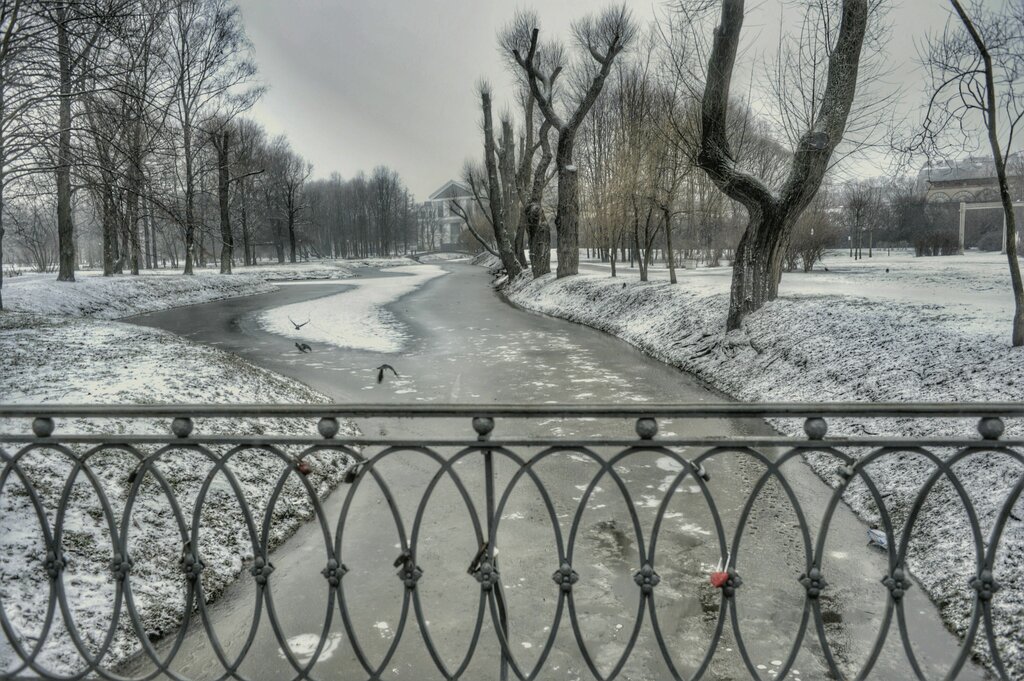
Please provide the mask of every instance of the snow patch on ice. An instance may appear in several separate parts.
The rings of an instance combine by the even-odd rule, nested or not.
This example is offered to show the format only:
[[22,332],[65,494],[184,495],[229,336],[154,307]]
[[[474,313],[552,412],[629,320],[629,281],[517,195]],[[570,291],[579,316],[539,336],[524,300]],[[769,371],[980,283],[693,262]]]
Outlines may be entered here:
[[[402,276],[356,278],[346,281],[347,290],[328,297],[286,305],[262,313],[257,321],[264,330],[310,344],[324,343],[336,346],[383,353],[399,353],[409,336],[403,326],[385,307],[437,277],[447,274],[441,267],[429,265],[396,266],[390,270]],[[300,322],[309,319],[310,323],[297,331],[290,318]]]

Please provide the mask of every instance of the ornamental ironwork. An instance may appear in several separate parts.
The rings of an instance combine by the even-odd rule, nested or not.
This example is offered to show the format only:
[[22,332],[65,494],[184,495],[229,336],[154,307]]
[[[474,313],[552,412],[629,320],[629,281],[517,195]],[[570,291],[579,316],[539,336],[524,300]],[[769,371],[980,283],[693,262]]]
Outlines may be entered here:
[[[493,678],[561,678],[554,670],[603,681],[633,678],[656,663],[665,679],[886,678],[882,651],[895,639],[912,678],[933,678],[924,656],[914,650],[914,618],[925,593],[937,596],[918,576],[917,535],[936,489],[957,505],[965,550],[934,583],[960,585],[942,604],[958,622],[942,678],[1021,678],[1024,660],[1015,658],[1013,604],[1023,600],[1000,552],[1020,519],[1015,510],[1024,491],[1024,443],[1005,419],[1024,418],[1024,404],[417,405],[65,406],[0,406],[0,510],[30,527],[0,524],[21,552],[0,565],[0,679],[190,679],[177,666],[203,643],[210,650],[202,678],[264,679],[390,678],[404,653],[419,661],[416,678],[475,678],[492,662]],[[839,564],[850,552],[831,547],[839,515],[860,534],[858,552],[873,552],[874,573],[859,574],[879,624],[859,660],[845,659],[834,637],[847,635],[834,612],[835,598],[852,597]],[[744,613],[767,592],[772,603],[785,603],[798,614],[786,648],[762,664],[751,649],[771,632],[745,624]],[[478,604],[461,615],[469,645],[454,663],[436,629],[428,603],[458,593]],[[256,601],[251,623],[228,653],[217,627],[220,593],[237,585]],[[296,578],[279,555],[292,549],[288,533],[309,530],[303,561],[323,577],[299,585],[320,595],[296,605],[273,596]],[[364,632],[351,611],[357,588],[399,599],[400,619]],[[999,456],[1006,492],[981,510],[967,490],[970,475],[985,476],[990,469],[967,464]],[[688,422],[755,418],[767,435],[686,436]],[[311,603],[327,611],[323,630],[297,642],[287,637],[286,615]],[[229,556],[215,561],[203,523],[228,509],[237,517]],[[89,584],[109,589],[111,613],[101,627],[76,617],[90,598]],[[908,456],[922,463],[916,488],[884,486],[878,466],[907,465]],[[396,539],[377,555],[351,548],[345,539],[357,525]],[[382,426],[352,437],[349,423],[435,424],[424,431],[447,436],[395,436]],[[465,516],[465,543],[428,522],[438,512]],[[182,594],[179,620],[171,622],[146,589]],[[266,420],[305,421],[309,435],[267,436]],[[425,472],[416,492],[393,482],[391,464]],[[166,545],[146,536],[153,517],[167,519],[175,541]],[[812,477],[821,490],[811,504],[793,488],[793,475]],[[554,420],[599,435],[535,434]],[[263,646],[269,641],[286,673],[266,669]],[[380,497],[370,511],[353,511],[359,491]],[[526,624],[516,618],[517,597],[538,609]],[[787,538],[756,538],[767,527],[788,527]],[[701,635],[674,639],[682,621],[691,623]],[[791,573],[767,566],[783,553],[791,559]],[[518,494],[529,494],[529,513],[512,513]],[[600,598],[633,603],[634,609],[600,605]],[[784,437],[766,429],[765,420],[794,434]],[[241,419],[260,419],[264,426],[252,433]],[[375,658],[368,634],[385,642]],[[796,668],[804,652],[818,668]],[[551,461],[573,461],[551,476]],[[893,435],[835,436],[842,431]],[[90,423],[80,434],[63,425]],[[685,598],[698,606],[674,611]],[[196,478],[186,493],[182,477]]]

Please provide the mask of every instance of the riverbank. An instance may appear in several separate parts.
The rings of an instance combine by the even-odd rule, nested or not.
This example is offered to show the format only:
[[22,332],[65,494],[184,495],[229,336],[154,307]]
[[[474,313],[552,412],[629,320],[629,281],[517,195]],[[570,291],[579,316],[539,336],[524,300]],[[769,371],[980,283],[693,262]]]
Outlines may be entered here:
[[233,274],[225,276],[212,269],[198,269],[194,275],[185,276],[178,270],[147,270],[138,276],[124,275],[105,277],[98,271],[77,272],[75,282],[58,282],[53,274],[24,274],[4,279],[3,298],[6,311],[45,315],[64,315],[111,320],[165,309],[266,292],[273,289],[273,282],[285,281],[346,279],[355,276],[360,269],[417,265],[416,261],[402,257],[352,260],[329,260],[298,263],[236,267]]
[[[742,330],[725,334],[729,279],[727,268],[680,271],[678,286],[658,276],[647,283],[628,275],[614,278],[602,274],[598,263],[589,264],[581,275],[558,280],[550,275],[534,281],[523,278],[504,287],[505,296],[517,306],[598,328],[742,401],[1018,401],[1024,398],[1024,350],[1010,347],[1005,261],[989,255],[924,260],[898,256],[855,262],[834,255],[824,262],[829,271],[784,276],[780,298],[747,319]],[[974,550],[968,518],[952,484],[938,484],[929,497],[916,524],[908,566],[939,607],[950,628],[963,637],[969,622],[975,592],[968,586]],[[1001,651],[1011,677],[1024,673],[1024,647],[1018,633],[1024,625],[1024,523],[1011,520],[1004,533],[993,574],[1003,587],[992,602]],[[972,457],[954,468],[974,504],[983,535],[987,536],[1002,505],[1024,470],[1007,456]],[[922,484],[934,469],[923,457],[907,454],[868,466],[899,531]],[[830,434],[876,434],[871,430],[912,435],[976,437],[975,424],[952,420],[917,422],[833,420]],[[847,502],[870,523],[879,518],[865,488],[854,484],[847,495]],[[809,461],[824,480],[835,483],[836,462],[819,457]],[[800,422],[779,420],[772,424],[787,435],[802,435]],[[974,647],[980,658],[987,659],[987,645],[981,641]],[[1010,422],[1007,431],[1020,436],[1022,425]],[[1024,503],[1018,502],[1015,517],[1024,516]]]
[[[0,400],[9,404],[308,403],[329,402],[324,394],[228,353],[166,332],[108,320],[145,311],[274,290],[272,280],[343,279],[368,262],[265,267],[228,276],[203,272],[191,277],[165,272],[107,278],[87,274],[74,283],[58,283],[50,276],[30,276],[4,288],[8,310],[0,314]],[[94,488],[80,473],[71,488],[62,541],[65,590],[78,636],[89,650],[97,650],[107,634],[115,602],[115,583],[109,570],[113,546],[108,522]],[[167,571],[183,548],[180,530],[155,478],[146,475],[140,484],[128,532],[134,604],[148,637],[155,640],[169,633],[182,618],[186,586],[179,573]],[[23,645],[34,646],[42,630],[49,594],[42,527],[23,484],[12,474],[0,494],[0,600]],[[223,473],[216,475],[200,510],[202,581],[206,601],[213,602],[253,559],[253,546],[238,499]],[[228,465],[258,525],[265,512],[265,501],[287,468],[281,460],[261,452],[241,452]],[[38,449],[19,458],[18,465],[40,494],[52,530],[60,495],[73,469],[71,461],[53,449]],[[189,519],[213,464],[204,454],[178,450],[162,456],[157,466]],[[91,455],[88,466],[115,513],[126,503],[138,462],[135,453],[117,449]],[[284,486],[272,517],[268,537],[258,537],[273,549],[312,516],[313,508],[306,490],[292,474]],[[314,424],[290,419],[210,420],[196,421],[196,431],[206,434],[250,433],[315,436]],[[81,669],[81,657],[58,611],[37,662],[54,673],[71,674]],[[143,419],[134,421],[57,419],[58,431],[168,435],[169,423]],[[313,455],[307,480],[321,500],[341,481],[348,463],[343,457]],[[104,664],[109,667],[138,650],[139,644],[124,617]],[[18,664],[13,651],[0,647],[0,673]],[[0,433],[28,432],[28,421],[0,423]],[[0,444],[6,458],[18,447]],[[354,425],[342,424],[343,433],[355,434]],[[141,454],[152,454],[153,448],[139,447]]]

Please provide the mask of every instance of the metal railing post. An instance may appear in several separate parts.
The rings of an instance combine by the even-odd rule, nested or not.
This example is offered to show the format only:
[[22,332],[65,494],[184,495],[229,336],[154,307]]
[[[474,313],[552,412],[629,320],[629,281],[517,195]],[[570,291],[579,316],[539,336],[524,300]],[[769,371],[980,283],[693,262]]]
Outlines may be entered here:
[[[492,591],[498,613],[498,622],[503,640],[508,642],[508,620],[494,545],[495,541],[491,541],[494,530],[496,507],[494,483],[495,474],[492,449],[483,448],[486,519],[486,559],[498,575],[497,581]],[[478,441],[485,442],[489,439],[494,426],[494,420],[489,417],[474,417],[472,424],[478,435]],[[503,644],[500,651],[499,672],[499,680],[504,681],[508,680],[508,658]]]

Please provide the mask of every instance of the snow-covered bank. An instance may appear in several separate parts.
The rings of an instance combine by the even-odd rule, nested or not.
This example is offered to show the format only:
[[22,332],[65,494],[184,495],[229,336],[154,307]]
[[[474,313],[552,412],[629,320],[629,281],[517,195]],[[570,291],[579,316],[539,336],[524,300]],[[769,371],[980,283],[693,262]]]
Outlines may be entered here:
[[[317,403],[327,398],[296,382],[254,366],[233,355],[157,330],[120,323],[70,318],[56,319],[9,313],[0,315],[0,394],[4,403]],[[144,476],[128,529],[134,603],[151,638],[167,635],[183,615],[185,582],[178,564],[184,541],[170,508],[153,476]],[[66,566],[63,581],[79,635],[90,650],[97,650],[109,627],[115,594],[110,533],[94,489],[80,473],[70,495],[62,542]],[[40,632],[49,594],[41,528],[23,484],[12,475],[0,493],[0,602],[25,643],[32,645]],[[204,564],[202,583],[208,600],[215,598],[250,564],[253,545],[233,490],[223,473],[215,476],[200,512],[201,542],[197,549]],[[245,451],[228,463],[259,527],[274,486],[287,465],[267,452]],[[191,522],[197,493],[212,469],[212,462],[198,451],[174,450],[161,456],[156,466],[174,490],[187,522]],[[52,529],[61,490],[73,468],[68,457],[44,447],[18,460],[41,497]],[[131,452],[110,449],[92,456],[88,462],[111,506],[117,525],[139,462]],[[276,506],[266,543],[276,547],[312,513],[312,504],[294,473],[289,479]],[[316,437],[315,423],[292,420],[212,419],[196,421],[196,432],[305,435]],[[57,419],[57,432],[169,434],[169,423],[150,420],[127,422],[111,419],[90,421]],[[58,609],[55,629],[49,633],[40,662],[50,670],[68,674],[82,665]],[[347,465],[344,457],[312,456],[308,481],[322,498],[339,482]],[[107,667],[139,649],[124,612]],[[28,421],[0,422],[0,432],[27,432]],[[0,651],[0,674],[15,664],[12,651]],[[0,437],[0,449],[10,456],[16,450]],[[152,453],[153,447],[139,447],[142,454]]]
[[[392,267],[393,276],[353,279],[347,282],[349,289],[335,295],[276,308],[262,314],[259,319],[261,327],[270,332],[310,343],[325,343],[343,347],[379,352],[398,352],[408,338],[404,328],[385,307],[433,279],[447,273],[437,265],[416,265]],[[299,323],[310,322],[300,329],[296,329],[292,319]]]
[[169,308],[206,302],[223,298],[255,294],[273,290],[272,281],[310,279],[344,279],[352,276],[352,268],[347,262],[331,262],[239,268],[231,276],[202,270],[188,277],[175,270],[149,270],[138,276],[122,275],[104,277],[94,272],[78,273],[76,282],[58,282],[53,274],[24,275],[5,280],[3,292],[5,308],[11,311],[53,315],[88,316],[103,319],[115,319]]
[[[595,272],[556,280],[551,275],[536,281],[520,280],[505,288],[506,296],[520,306],[602,329],[744,401],[951,401],[1024,399],[1024,351],[1008,347],[1012,308],[1004,260],[995,255],[972,255],[959,258],[878,258],[858,263],[834,255],[825,262],[830,271],[784,275],[780,298],[746,321],[743,331],[724,334],[729,278],[727,269],[680,271],[676,287],[660,280],[643,283],[633,277],[613,278]],[[931,493],[916,524],[908,566],[939,607],[947,623],[961,635],[966,631],[974,594],[967,581],[974,573],[974,545],[965,511],[952,485],[941,482]],[[1019,633],[1024,627],[1024,523],[1011,519],[1004,533],[993,573],[1003,587],[992,600],[1001,653],[1011,679],[1024,676],[1024,646]],[[996,516],[1024,469],[1008,457],[991,454],[967,459],[954,469],[972,499],[983,535],[987,537]],[[899,530],[922,484],[934,469],[918,454],[891,455],[868,467]],[[835,420],[830,423],[830,433],[880,433],[977,436],[974,423],[959,420],[861,423]],[[877,520],[877,512],[863,488],[855,485],[846,499],[866,520]],[[819,457],[809,461],[826,481],[834,482],[837,462]],[[778,421],[772,425],[789,434],[802,435],[799,421]],[[1008,433],[1022,435],[1022,424],[1009,422]],[[974,648],[984,660],[988,654],[982,638]],[[1024,517],[1024,502],[1018,501],[1014,517]],[[881,603],[888,593],[879,583],[877,597]]]
[[437,252],[421,255],[416,258],[419,262],[424,263],[452,261],[457,261],[470,260],[473,256],[465,253],[453,252]]

